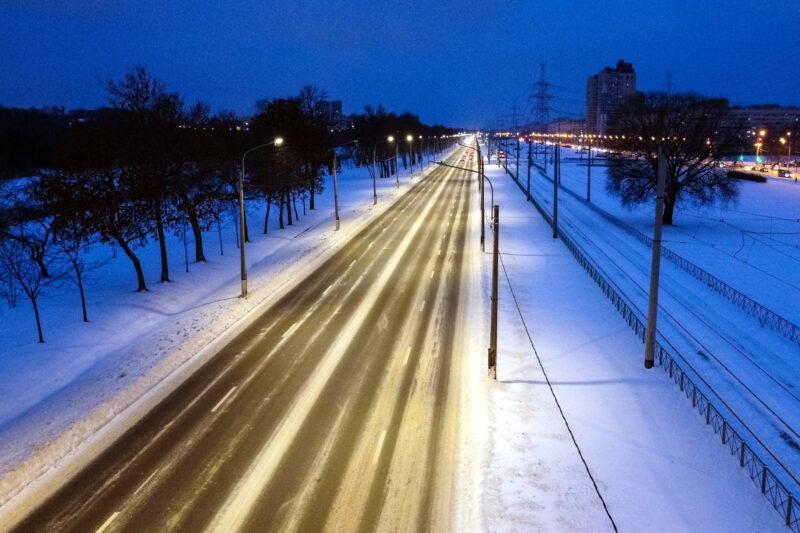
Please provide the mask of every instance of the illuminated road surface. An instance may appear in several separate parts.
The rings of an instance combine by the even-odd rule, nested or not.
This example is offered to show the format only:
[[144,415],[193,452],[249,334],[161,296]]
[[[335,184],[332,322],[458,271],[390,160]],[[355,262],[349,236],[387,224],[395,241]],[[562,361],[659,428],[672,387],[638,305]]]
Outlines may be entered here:
[[[19,525],[19,531],[303,531],[449,531],[458,425],[458,398],[463,332],[463,298],[459,301],[469,197],[475,174],[440,166],[269,310],[76,478]],[[461,151],[449,162],[464,165],[460,160]]]

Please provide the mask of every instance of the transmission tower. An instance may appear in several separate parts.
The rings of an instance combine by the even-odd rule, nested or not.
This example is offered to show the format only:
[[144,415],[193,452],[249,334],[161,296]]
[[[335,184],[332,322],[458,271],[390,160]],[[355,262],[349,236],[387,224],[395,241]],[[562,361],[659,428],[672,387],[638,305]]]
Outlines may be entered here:
[[531,98],[535,103],[536,107],[536,117],[537,129],[543,132],[549,121],[550,101],[553,97],[549,91],[551,85],[546,81],[545,70],[546,64],[540,64],[540,77],[538,81],[534,83]]

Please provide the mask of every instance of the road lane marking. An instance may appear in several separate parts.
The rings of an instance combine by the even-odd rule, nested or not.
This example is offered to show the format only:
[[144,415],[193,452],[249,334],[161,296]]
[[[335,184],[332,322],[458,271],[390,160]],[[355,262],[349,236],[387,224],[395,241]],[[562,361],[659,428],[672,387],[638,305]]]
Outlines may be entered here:
[[331,285],[327,288],[326,288],[322,295],[325,296],[326,296],[328,292],[332,289],[333,285]]
[[212,413],[216,411],[229,397],[237,388],[237,386],[233,386],[217,404],[213,407],[211,411]]
[[135,495],[139,493],[150,481],[155,475],[158,471],[157,469],[156,471],[152,472],[136,490],[133,494]]
[[420,312],[422,312],[423,311],[425,307],[425,303],[427,302],[423,301],[421,306],[420,308]]
[[96,533],[102,533],[117,517],[120,513],[120,511],[115,511],[96,531]]
[[408,362],[411,353],[412,347],[413,346],[409,346],[407,350],[407,351],[404,362],[404,366],[406,366]]
[[381,433],[373,458],[372,463],[373,466],[377,465],[382,449],[383,443],[385,439],[387,431],[383,430]]
[[435,270],[432,270],[430,274],[430,279],[432,279],[435,273]]
[[439,248],[437,252],[437,256],[440,256],[441,254],[441,248]]
[[293,333],[296,328],[301,324],[301,320],[292,324],[289,329],[287,329],[281,337],[281,339],[282,339],[288,336],[292,333]]

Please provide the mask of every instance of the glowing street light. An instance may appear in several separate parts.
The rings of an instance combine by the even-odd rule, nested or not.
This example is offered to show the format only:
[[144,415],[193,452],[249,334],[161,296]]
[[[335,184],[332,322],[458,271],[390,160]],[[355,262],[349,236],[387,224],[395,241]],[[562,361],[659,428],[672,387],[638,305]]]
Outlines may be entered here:
[[[399,143],[395,143],[396,152],[395,155],[395,166],[396,184],[396,188],[399,188],[399,176],[398,157]],[[390,135],[387,139],[388,142],[393,143],[395,140],[394,136]]]
[[242,297],[245,297],[247,293],[247,278],[245,262],[245,226],[246,228],[243,190],[245,171],[245,158],[248,153],[271,145],[280,146],[285,140],[281,137],[277,137],[272,141],[254,147],[249,149],[242,154],[241,170],[239,182],[239,197],[240,219],[240,252]]
[[412,150],[413,146],[413,136],[409,134],[409,135],[406,136],[406,139],[409,144],[409,163],[411,175],[412,180],[413,178],[413,158],[412,160],[413,154]]
[[[787,145],[788,149],[787,160],[787,168],[789,167],[791,159],[791,144],[786,138],[782,137],[780,139],[781,144]],[[791,132],[787,132],[787,136],[791,136]]]

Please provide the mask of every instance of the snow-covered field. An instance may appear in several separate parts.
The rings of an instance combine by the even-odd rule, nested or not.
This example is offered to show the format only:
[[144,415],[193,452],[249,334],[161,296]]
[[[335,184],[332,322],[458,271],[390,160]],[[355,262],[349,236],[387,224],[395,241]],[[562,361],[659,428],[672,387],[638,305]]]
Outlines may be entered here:
[[[643,369],[643,345],[560,240],[553,240],[551,230],[508,175],[493,164],[485,166],[500,208],[501,269],[497,384],[485,382],[486,350],[475,355],[472,402],[474,445],[482,447],[481,481],[476,497],[481,510],[476,529],[498,531],[611,531],[610,514],[620,531],[781,531],[783,522],[750,481],[676,387],[661,371]],[[488,302],[491,268],[491,234],[487,232],[487,251],[483,257],[483,295]],[[543,367],[574,436],[573,441],[545,380]],[[598,493],[607,504],[607,516]],[[596,492],[587,469],[597,483]]]
[[[711,273],[736,289],[795,324],[800,326],[800,201],[800,183],[783,179],[771,178],[764,184],[739,179],[740,193],[736,201],[727,205],[722,203],[706,206],[685,202],[677,206],[673,225],[664,227],[663,245]],[[592,167],[592,202],[648,235],[652,236],[653,214],[652,206],[622,207],[618,198],[607,193],[605,167]],[[562,185],[585,197],[587,185],[587,168],[584,161],[579,161],[577,152],[564,150],[565,157],[562,169]]]

